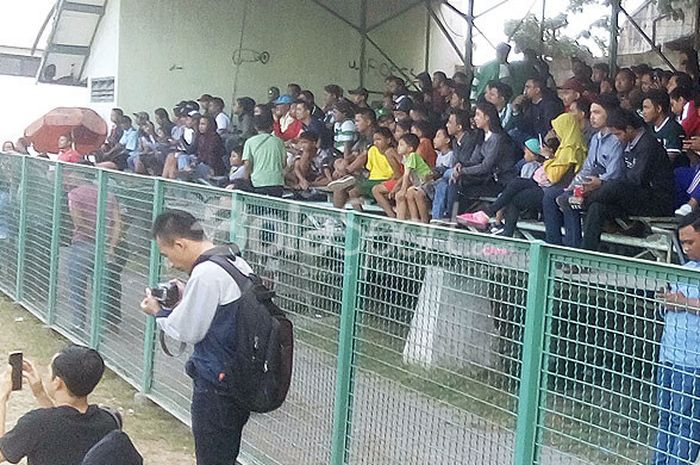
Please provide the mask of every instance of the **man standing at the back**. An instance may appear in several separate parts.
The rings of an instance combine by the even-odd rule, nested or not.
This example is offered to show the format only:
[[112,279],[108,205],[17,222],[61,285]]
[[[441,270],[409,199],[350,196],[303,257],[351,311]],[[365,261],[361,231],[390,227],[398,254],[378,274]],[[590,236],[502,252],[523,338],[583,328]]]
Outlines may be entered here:
[[258,134],[247,140],[244,146],[243,155],[243,160],[252,185],[252,192],[277,197],[282,197],[284,185],[284,172],[286,164],[286,151],[283,141],[272,134],[273,128],[273,119],[271,113],[266,111],[254,117],[254,123]]

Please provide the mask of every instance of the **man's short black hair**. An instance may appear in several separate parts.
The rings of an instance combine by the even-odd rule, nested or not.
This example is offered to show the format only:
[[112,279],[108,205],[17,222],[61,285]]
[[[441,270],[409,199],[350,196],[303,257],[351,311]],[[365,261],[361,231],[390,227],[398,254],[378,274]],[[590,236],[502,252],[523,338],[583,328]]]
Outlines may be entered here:
[[257,131],[262,132],[268,132],[273,129],[274,121],[272,114],[268,108],[258,115],[254,115],[253,119],[254,125]]
[[437,71],[433,73],[433,77],[438,76],[439,76],[444,80],[448,79],[447,78],[447,76],[445,72],[441,71]]
[[62,379],[70,393],[76,397],[85,397],[91,393],[102,378],[105,368],[104,360],[96,350],[86,347],[73,345],[65,348],[56,356],[52,362],[52,366],[53,378],[58,377]]
[[591,100],[585,97],[581,97],[576,100],[572,103],[575,103],[578,110],[584,113],[586,119],[588,119],[590,115],[590,111],[591,105],[592,104]]
[[377,120],[375,111],[369,108],[362,108],[357,111],[356,115],[360,115],[363,119],[367,121],[373,126],[376,124]]
[[305,131],[300,134],[299,139],[309,141],[313,143],[317,143],[319,139],[319,135],[314,132],[310,131]]
[[414,151],[419,147],[420,141],[418,137],[414,134],[409,133],[402,136],[400,140],[404,142],[407,145]]
[[424,137],[432,139],[434,135],[434,131],[433,126],[430,122],[423,120],[418,120],[413,122],[412,126],[418,129],[422,133]]
[[302,90],[300,85],[295,83],[289,83],[287,86],[288,89],[293,89],[298,93],[302,92],[300,91]]
[[691,76],[684,72],[676,72],[671,75],[676,79],[677,87],[691,88],[695,85]]
[[132,119],[128,116],[122,116],[120,123],[124,124],[128,124],[130,127],[132,124]]
[[618,98],[615,94],[611,93],[607,93],[603,94],[600,94],[591,102],[598,105],[604,108],[608,112],[616,108],[620,108],[620,102]]
[[607,119],[607,125],[608,127],[620,130],[625,130],[629,128],[637,129],[642,128],[645,124],[643,120],[633,111],[619,108],[608,112]]
[[595,70],[599,70],[603,71],[606,75],[609,75],[610,71],[610,66],[606,63],[596,63],[591,67]]
[[313,112],[314,106],[313,102],[308,101],[300,99],[295,100],[295,104],[300,105],[306,108],[310,113]]
[[345,99],[341,99],[337,102],[336,102],[333,108],[343,114],[349,118],[353,118],[355,113],[355,108],[353,103]]
[[455,115],[456,121],[458,125],[461,125],[464,131],[468,131],[471,126],[470,121],[470,114],[467,110],[454,109],[449,110],[449,115]]
[[487,87],[496,89],[499,95],[504,98],[506,102],[510,102],[513,95],[513,91],[511,86],[501,81],[497,80],[492,80],[487,83]]
[[171,244],[177,239],[187,239],[195,241],[202,241],[207,238],[201,225],[193,215],[183,210],[167,210],[159,215],[154,222],[152,230],[153,237],[167,244]]
[[210,103],[218,105],[223,109],[225,106],[225,104],[222,98],[218,97],[214,97],[210,102]]
[[623,74],[627,75],[628,79],[632,81],[636,81],[636,74],[629,68],[622,68],[617,71],[616,76],[622,74]]
[[530,78],[529,77],[528,81],[532,81],[533,84],[543,92],[545,92],[547,87],[546,86],[546,80],[539,76],[534,76]]
[[114,108],[113,107],[112,112],[115,112],[117,115],[122,116],[124,115],[124,113],[123,109],[119,108]]
[[313,104],[314,104],[315,100],[315,95],[309,90],[302,90],[299,95],[302,96],[304,96],[307,100]]
[[668,94],[665,90],[657,89],[650,89],[644,96],[644,100],[649,100],[652,104],[652,105],[660,107],[663,114],[667,115],[670,111],[670,99]]
[[700,232],[700,210],[695,210],[689,214],[684,216],[679,219],[678,226],[678,230],[679,230],[688,226],[692,226],[696,232]]
[[342,98],[343,96],[343,89],[339,86],[334,84],[330,84],[324,87],[324,91],[331,95],[333,95],[338,99]]
[[154,113],[156,116],[162,119],[169,119],[169,117],[168,113],[166,109],[161,107],[155,110]]
[[670,100],[678,100],[682,97],[687,101],[693,100],[693,92],[691,88],[683,86],[677,86],[669,95]]
[[413,124],[413,120],[402,120],[396,122],[396,127],[401,129],[406,132],[410,132]]

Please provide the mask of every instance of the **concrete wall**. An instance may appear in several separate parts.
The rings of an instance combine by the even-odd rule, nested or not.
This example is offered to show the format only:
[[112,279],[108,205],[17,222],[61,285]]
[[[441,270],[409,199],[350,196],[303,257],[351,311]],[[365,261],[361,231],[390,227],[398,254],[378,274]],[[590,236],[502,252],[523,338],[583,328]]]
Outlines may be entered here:
[[82,77],[95,78],[115,77],[115,102],[95,103],[90,102],[88,93],[87,104],[101,115],[108,123],[111,109],[115,107],[118,100],[118,89],[119,79],[118,75],[119,67],[120,32],[119,21],[121,6],[121,0],[108,0],[105,13],[98,27],[95,37],[92,52],[87,62]]
[[[230,104],[235,88],[237,96],[249,95],[257,100],[264,99],[268,86],[275,85],[284,90],[287,83],[294,82],[312,90],[321,102],[324,84],[336,83],[348,90],[359,85],[360,35],[345,23],[309,0],[249,0],[242,45],[244,60],[264,51],[269,53],[270,58],[267,64],[246,62],[241,65],[237,79],[233,56],[239,48],[243,18],[244,0],[204,0],[194,3],[189,0],[110,0],[107,14],[98,32],[86,77],[102,77],[112,75],[117,55],[117,104],[129,112],[145,109],[150,111],[161,106],[169,108],[184,98],[195,98],[205,92],[223,97]],[[416,74],[424,69],[425,62],[425,34],[426,14],[423,8],[417,7],[372,32],[370,36],[406,74]],[[382,91],[384,77],[395,70],[394,66],[368,43],[366,64],[366,88]]]

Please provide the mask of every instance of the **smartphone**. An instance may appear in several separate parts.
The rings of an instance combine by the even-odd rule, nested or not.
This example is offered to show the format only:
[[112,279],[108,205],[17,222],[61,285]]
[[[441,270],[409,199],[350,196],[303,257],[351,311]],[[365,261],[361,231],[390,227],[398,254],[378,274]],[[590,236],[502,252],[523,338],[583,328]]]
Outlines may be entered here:
[[12,391],[20,391],[22,388],[23,357],[23,352],[14,352],[9,354],[9,363],[12,368]]

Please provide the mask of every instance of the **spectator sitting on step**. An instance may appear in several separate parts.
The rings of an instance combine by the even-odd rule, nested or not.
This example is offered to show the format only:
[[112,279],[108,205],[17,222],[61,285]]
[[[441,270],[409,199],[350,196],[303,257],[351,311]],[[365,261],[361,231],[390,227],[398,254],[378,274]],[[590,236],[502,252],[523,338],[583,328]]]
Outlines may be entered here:
[[569,111],[575,118],[583,134],[586,147],[588,147],[592,138],[597,131],[590,125],[590,117],[591,101],[585,97],[581,97],[581,98],[571,103]]
[[296,119],[295,114],[296,110],[294,101],[289,95],[283,95],[274,101],[274,135],[282,140],[286,143],[293,141],[298,138],[302,130],[302,123]]
[[78,151],[73,148],[73,143],[70,135],[61,135],[58,140],[58,160],[61,161],[71,163],[79,163],[83,161],[83,157]]
[[511,131],[511,136],[520,147],[527,138],[544,138],[551,128],[551,121],[564,111],[562,101],[546,87],[542,78],[534,78],[528,80],[525,85],[525,94],[517,96],[512,103],[513,109],[513,122],[514,128],[517,132]]
[[390,131],[386,128],[378,128],[373,135],[373,145],[368,149],[366,162],[364,167],[369,173],[366,179],[361,176],[355,184],[341,185],[334,190],[333,203],[336,208],[343,208],[348,198],[355,209],[362,211],[363,198],[368,198],[373,195],[375,187],[390,180],[395,182],[400,178],[401,170],[400,160],[395,148],[395,141]]
[[333,146],[333,135],[331,131],[329,131],[322,121],[312,116],[312,112],[314,108],[313,103],[299,99],[296,103],[296,119],[301,123],[303,132],[310,132],[315,133],[319,138],[319,142],[322,149],[331,149]]
[[[680,282],[673,283],[658,291],[657,297],[665,306],[663,313],[664,320],[659,353],[659,364],[656,375],[657,383],[658,429],[653,460],[653,464],[695,463],[700,447],[700,410],[696,407],[700,396],[700,315],[700,290],[696,282],[684,279]],[[682,218],[678,226],[678,234],[683,251],[688,259],[684,267],[693,270],[700,270],[700,212],[696,211]]]
[[329,129],[333,130],[334,126],[336,122],[334,110],[335,110],[335,105],[343,99],[343,90],[339,85],[331,84],[324,87],[324,106],[322,110],[325,114],[323,121]]
[[396,218],[403,220],[410,219],[417,222],[428,223],[430,218],[427,205],[418,198],[423,187],[430,179],[433,170],[418,151],[420,144],[419,136],[412,134],[406,134],[399,142],[397,151],[403,160],[403,175],[400,183],[394,189],[394,197],[396,201]]
[[238,189],[249,190],[250,185],[245,165],[242,158],[243,150],[243,145],[236,145],[231,151],[229,159],[229,163],[231,167],[229,172],[228,181],[226,188],[230,190]]
[[333,160],[334,162],[333,151],[319,148],[319,138],[315,133],[306,131],[299,138],[300,155],[294,160],[293,169],[290,177],[291,181],[288,185],[293,189],[297,189],[306,191],[313,187],[320,187],[325,186],[332,180]]
[[222,137],[226,135],[229,131],[230,127],[230,119],[224,111],[225,105],[224,101],[219,97],[214,97],[211,101],[209,105],[209,115],[215,120],[216,126],[216,130],[217,134]]
[[103,147],[103,151],[108,151],[118,144],[123,134],[123,130],[120,123],[122,118],[124,117],[124,111],[120,108],[115,108],[111,110],[110,121],[112,124],[110,128],[110,131]]
[[700,136],[700,113],[696,108],[694,101],[693,91],[689,88],[683,87],[677,87],[669,93],[671,108],[677,119],[681,125],[685,133],[686,137],[691,138],[696,136]]
[[302,100],[308,103],[313,107],[311,116],[323,122],[325,115],[323,111],[315,102],[315,95],[311,91],[307,90],[303,90],[299,95],[298,100]]
[[178,142],[177,151],[169,154],[166,158],[164,165],[162,176],[167,179],[176,179],[180,172],[186,173],[191,170],[196,161],[197,139],[199,136],[199,122],[202,116],[198,111],[192,110],[184,118],[185,124]]
[[454,206],[452,203],[448,204],[448,192],[452,183],[451,179],[454,169],[458,169],[469,162],[471,156],[475,149],[483,141],[483,133],[471,127],[470,116],[469,112],[463,111],[454,111],[449,114],[446,126],[447,133],[452,139],[452,146],[454,153],[454,166],[446,170],[442,177],[434,184],[435,191],[432,209],[432,220],[437,222],[456,214],[453,210]]
[[417,136],[420,142],[416,151],[431,168],[435,167],[437,155],[433,146],[432,139],[434,135],[432,125],[426,121],[413,121],[411,128],[411,133]]
[[121,418],[96,405],[90,405],[88,398],[102,378],[105,367],[102,359],[96,350],[78,346],[69,346],[54,356],[49,364],[47,381],[43,382],[37,370],[30,360],[25,360],[23,366],[23,377],[27,381],[39,408],[23,415],[12,430],[5,432],[5,420],[7,407],[12,391],[11,369],[5,372],[0,380],[0,454],[0,460],[16,464],[26,457],[28,463],[35,465],[79,465],[88,451],[109,433],[121,427]]
[[509,85],[500,81],[492,81],[487,84],[486,92],[484,96],[485,100],[495,105],[498,111],[502,126],[507,133],[512,127],[512,106],[510,102],[513,95],[513,91]]
[[283,141],[272,134],[273,128],[273,119],[270,111],[265,111],[254,118],[256,129],[259,133],[247,140],[244,146],[243,157],[246,173],[251,183],[251,192],[276,197],[281,197],[283,193],[284,177],[287,155]]
[[[452,148],[452,142],[446,129],[442,128],[437,131],[433,141],[433,145],[437,154],[436,165],[431,174],[430,180],[412,193],[413,200],[417,205],[418,212],[422,212],[424,208],[427,215],[419,215],[423,223],[426,217],[430,218],[430,206],[435,198],[435,188],[436,184],[444,179],[449,180],[449,176],[448,171],[455,165],[455,157]],[[439,209],[445,210],[444,206]]]
[[122,136],[117,144],[98,159],[98,163],[95,165],[103,168],[123,171],[129,167],[129,158],[133,160],[137,153],[138,149],[138,139],[139,135],[137,130],[132,126],[132,119],[128,116],[123,116],[120,123],[123,132]]
[[366,109],[370,108],[368,103],[369,93],[366,88],[359,88],[349,91],[349,93],[352,97],[352,101],[356,108],[361,109]]
[[333,127],[334,139],[334,148],[345,161],[349,164],[353,162],[352,149],[355,143],[357,136],[354,120],[355,114],[352,104],[346,100],[340,100],[333,106],[333,118],[335,122]]
[[670,100],[668,95],[664,90],[652,89],[645,94],[643,101],[642,112],[643,119],[655,136],[662,144],[665,148],[668,156],[675,168],[683,166],[688,166],[689,162],[687,156],[682,153],[683,145],[683,141],[685,134],[680,124],[671,116],[670,107]]

